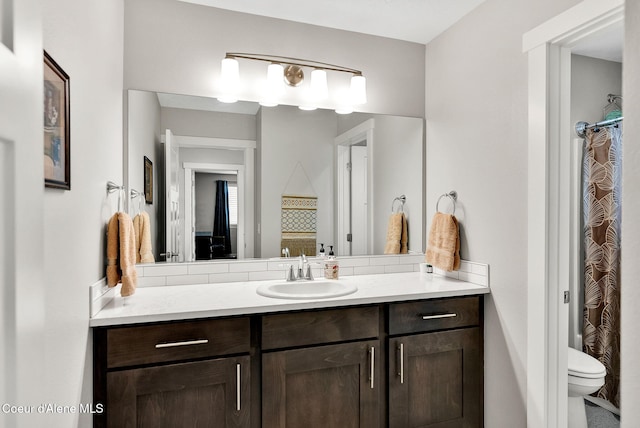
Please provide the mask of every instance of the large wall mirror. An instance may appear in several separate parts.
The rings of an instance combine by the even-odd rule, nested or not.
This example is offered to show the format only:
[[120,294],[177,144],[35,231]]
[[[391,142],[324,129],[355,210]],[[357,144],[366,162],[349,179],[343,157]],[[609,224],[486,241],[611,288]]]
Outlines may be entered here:
[[[337,255],[360,255],[383,254],[389,218],[393,211],[403,210],[408,223],[409,252],[422,252],[424,248],[424,119],[361,113],[341,115],[329,110],[304,111],[292,106],[263,107],[251,102],[224,104],[212,98],[129,90],[125,155],[125,185],[144,194],[144,157],[153,164],[153,198],[151,203],[132,198],[128,207],[131,216],[145,210],[151,218],[151,237],[155,260],[175,262],[220,259],[274,258],[282,256],[286,248],[293,257],[300,247],[310,256],[323,244],[327,251],[331,245]],[[393,202],[403,194],[407,201],[402,205]]]

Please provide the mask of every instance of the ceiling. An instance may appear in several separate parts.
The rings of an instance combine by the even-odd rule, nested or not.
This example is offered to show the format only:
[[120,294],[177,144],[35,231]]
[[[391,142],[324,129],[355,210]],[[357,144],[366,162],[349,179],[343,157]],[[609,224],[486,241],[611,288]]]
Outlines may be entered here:
[[623,61],[624,27],[621,21],[618,25],[613,25],[595,33],[594,33],[580,41],[577,45],[572,48],[572,53],[589,57],[597,58],[622,63]]
[[283,0],[179,0],[186,2],[251,14],[299,22],[309,24],[425,44],[443,32],[485,0],[323,0],[307,1]]

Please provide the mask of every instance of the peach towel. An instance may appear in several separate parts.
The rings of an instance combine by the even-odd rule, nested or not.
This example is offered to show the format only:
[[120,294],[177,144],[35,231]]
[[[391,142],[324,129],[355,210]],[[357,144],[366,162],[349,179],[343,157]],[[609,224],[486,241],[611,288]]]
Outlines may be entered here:
[[120,282],[122,283],[121,296],[125,297],[134,294],[137,284],[137,273],[135,267],[135,240],[133,223],[129,215],[119,211],[110,218],[107,228],[107,265],[106,269],[107,285],[112,288]]
[[386,241],[384,252],[384,254],[406,254],[408,251],[408,231],[406,218],[403,213],[394,213],[389,218]]
[[425,258],[426,262],[431,264],[436,267],[446,271],[451,271],[459,269],[460,265],[460,243],[458,222],[454,215],[437,212],[433,217],[428,239],[427,248]]
[[134,217],[133,223],[134,227],[135,243],[136,263],[153,263],[156,262],[152,253],[152,248],[150,236],[150,216],[144,211]]

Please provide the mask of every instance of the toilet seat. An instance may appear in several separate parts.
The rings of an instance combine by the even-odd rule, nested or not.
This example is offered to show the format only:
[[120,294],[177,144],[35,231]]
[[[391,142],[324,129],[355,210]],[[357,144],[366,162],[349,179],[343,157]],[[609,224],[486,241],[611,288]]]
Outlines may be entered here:
[[579,351],[570,347],[568,349],[568,368],[569,382],[574,383],[581,384],[585,383],[590,384],[594,383],[587,380],[598,380],[602,378],[606,375],[606,368],[601,362],[585,353]]

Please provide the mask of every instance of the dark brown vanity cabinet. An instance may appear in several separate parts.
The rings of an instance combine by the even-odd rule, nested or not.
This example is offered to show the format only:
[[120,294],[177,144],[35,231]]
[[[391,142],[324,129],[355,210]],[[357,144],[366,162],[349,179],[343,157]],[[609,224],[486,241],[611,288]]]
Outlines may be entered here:
[[474,428],[483,426],[483,352],[481,296],[462,297],[299,311],[238,317],[94,328],[94,403],[104,403],[105,413],[95,415],[94,427],[154,427],[352,428]]
[[379,337],[380,307],[374,306],[267,316],[262,318],[262,428],[323,428],[330,427],[353,428],[380,427],[380,408],[384,394],[381,389],[380,375],[385,372],[380,368],[382,357]]
[[97,353],[94,391],[95,401],[104,403],[105,413],[95,416],[94,426],[119,428],[134,427],[223,427],[250,428],[250,324],[248,318],[209,320],[127,327],[120,327],[94,330],[94,342]]
[[474,428],[483,426],[483,349],[479,297],[460,298],[393,304],[389,306],[389,378],[388,395],[390,428],[424,428],[428,427],[449,428]]

